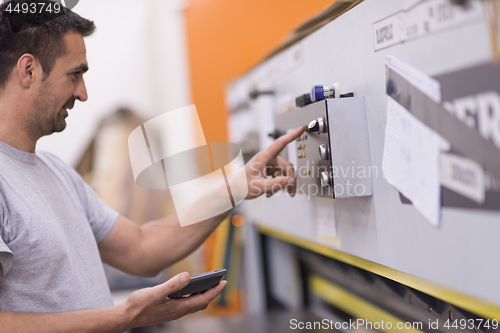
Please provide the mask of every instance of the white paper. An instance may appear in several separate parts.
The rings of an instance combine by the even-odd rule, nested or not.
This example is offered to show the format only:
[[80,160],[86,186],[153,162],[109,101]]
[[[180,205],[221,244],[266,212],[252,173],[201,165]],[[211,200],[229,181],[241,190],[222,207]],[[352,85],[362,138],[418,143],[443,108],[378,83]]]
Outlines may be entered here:
[[315,198],[315,209],[317,225],[317,238],[319,242],[324,243],[331,245],[340,246],[340,239],[337,232],[337,225],[335,215],[334,200],[327,199],[317,197],[319,198]]
[[391,55],[387,53],[386,58],[386,65],[400,75],[412,85],[421,91],[434,101],[437,103],[441,103],[441,90],[439,81],[436,80],[406,63]]
[[392,98],[388,97],[387,106],[387,119],[382,167],[384,176],[389,183],[394,186],[404,195],[411,200],[415,208],[434,226],[439,225],[440,213],[440,136],[422,123]]

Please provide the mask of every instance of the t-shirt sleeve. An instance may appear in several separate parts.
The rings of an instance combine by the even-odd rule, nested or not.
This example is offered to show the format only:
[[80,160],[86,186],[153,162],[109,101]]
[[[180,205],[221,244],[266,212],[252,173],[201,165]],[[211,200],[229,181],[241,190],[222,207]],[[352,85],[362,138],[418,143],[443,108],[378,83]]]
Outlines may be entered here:
[[54,164],[59,170],[65,174],[74,185],[86,214],[97,243],[101,241],[106,237],[113,227],[118,218],[119,214],[102,201],[95,192],[81,177],[74,169],[68,166],[62,161],[54,155],[45,152],[40,154],[46,161]]
[[6,229],[7,218],[5,212],[5,205],[0,194],[0,252],[0,256],[1,276],[3,277],[9,270],[13,264],[14,256],[13,252],[9,248],[6,243],[8,235],[7,234],[7,227]]
[[8,272],[12,265],[13,264],[14,256],[12,252],[1,238],[0,241],[0,257],[1,275],[2,277]]

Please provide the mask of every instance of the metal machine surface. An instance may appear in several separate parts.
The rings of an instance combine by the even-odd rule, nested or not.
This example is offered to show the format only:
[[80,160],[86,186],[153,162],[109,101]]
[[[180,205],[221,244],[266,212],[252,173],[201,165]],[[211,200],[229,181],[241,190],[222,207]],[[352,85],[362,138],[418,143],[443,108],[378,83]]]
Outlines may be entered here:
[[372,194],[370,159],[364,101],[362,97],[327,99],[277,115],[275,121],[277,131],[284,132],[305,125],[309,127],[308,131],[298,138],[294,148],[291,144],[287,150],[286,158],[293,163],[297,173],[297,193],[309,196],[318,196],[328,198],[342,198],[368,196]]
[[[246,202],[241,205],[241,214],[254,226],[305,242],[313,247],[320,245],[352,260],[361,260],[380,272],[388,270],[407,276],[433,284],[423,292],[438,291],[444,300],[473,312],[482,310],[472,299],[484,302],[487,315],[500,314],[500,265],[496,264],[500,255],[500,217],[498,175],[500,168],[495,162],[500,153],[500,149],[495,143],[497,133],[496,107],[476,112],[475,102],[487,95],[493,102],[500,91],[500,71],[494,60],[498,55],[498,35],[492,27],[498,27],[498,17],[492,17],[488,6],[495,1],[466,1],[469,7],[458,7],[447,0],[405,1],[394,0],[368,0],[264,62],[233,82],[227,89],[227,104],[232,111],[238,105],[246,105],[230,115],[229,124],[230,142],[241,143],[247,133],[259,133],[259,150],[273,142],[266,135],[278,128],[284,131],[297,125],[306,126],[317,117],[326,117],[332,133],[332,115],[326,112],[324,101],[276,115],[276,111],[319,83],[340,82],[340,92],[354,92],[354,97],[339,100],[364,100],[368,138],[369,164],[372,168],[372,195],[329,200],[318,196],[298,195],[291,199],[284,193]],[[440,224],[435,227],[384,178],[382,170],[388,101],[391,97],[412,112],[416,118],[448,139],[451,146],[441,156],[461,154],[483,168],[486,186],[482,197],[465,196],[457,189],[441,186]],[[394,92],[388,83],[391,78],[402,89],[404,84],[385,65],[390,54],[439,82],[442,103],[435,105],[423,98],[411,99],[423,88],[415,84],[410,88]],[[293,142],[293,149],[286,148],[299,154],[298,145],[305,143],[306,158],[297,159],[298,165],[313,157],[318,159],[318,144],[328,145],[333,163],[337,155],[332,152],[342,146],[323,135],[308,134],[308,140]],[[274,93],[250,101],[249,93],[256,84],[271,87]],[[325,242],[322,234],[327,228],[338,241]],[[394,25],[404,22],[407,18],[408,29],[398,32]],[[478,116],[489,116],[492,121],[479,120],[483,127],[477,130]],[[327,192],[323,197],[334,198],[333,193]],[[282,255],[279,260],[286,262],[288,256]],[[299,114],[307,108],[312,112]],[[439,112],[439,117],[434,117],[432,112]],[[456,170],[460,179],[462,170]],[[443,115],[442,109],[451,111]],[[252,246],[251,238],[246,245]]]

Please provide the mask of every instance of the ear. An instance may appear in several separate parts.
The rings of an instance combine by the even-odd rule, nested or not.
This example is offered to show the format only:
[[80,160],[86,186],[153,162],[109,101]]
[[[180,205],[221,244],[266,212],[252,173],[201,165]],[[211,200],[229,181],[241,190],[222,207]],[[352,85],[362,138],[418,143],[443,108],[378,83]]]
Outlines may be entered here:
[[17,64],[18,76],[21,83],[25,88],[29,88],[33,84],[35,77],[35,67],[36,61],[33,55],[27,53],[22,55],[19,59]]

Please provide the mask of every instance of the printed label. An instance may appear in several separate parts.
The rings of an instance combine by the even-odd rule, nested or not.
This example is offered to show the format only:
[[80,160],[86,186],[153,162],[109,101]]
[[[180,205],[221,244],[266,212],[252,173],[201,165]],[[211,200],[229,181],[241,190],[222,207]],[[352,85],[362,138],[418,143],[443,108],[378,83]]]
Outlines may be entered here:
[[479,164],[472,160],[451,154],[441,154],[441,185],[462,195],[480,204],[484,203],[485,197],[485,178],[483,169]]
[[381,21],[377,22],[373,24],[374,42],[376,51],[387,47],[401,43],[403,39],[404,26],[404,22],[402,18],[404,17],[404,13],[402,12],[396,14]]
[[483,8],[481,2],[476,0],[468,2],[467,6],[455,5],[451,4],[449,0],[425,0],[405,10],[399,12],[373,24],[374,34],[374,41],[375,51],[406,41],[418,38],[455,26],[461,26],[466,23],[477,21],[483,17]]

